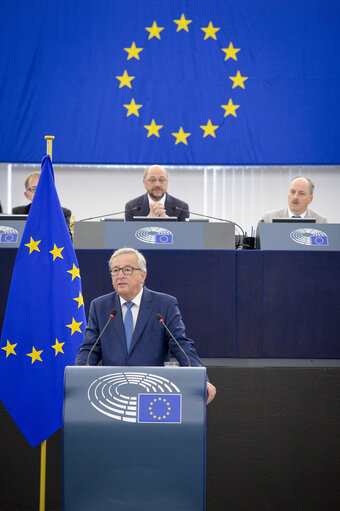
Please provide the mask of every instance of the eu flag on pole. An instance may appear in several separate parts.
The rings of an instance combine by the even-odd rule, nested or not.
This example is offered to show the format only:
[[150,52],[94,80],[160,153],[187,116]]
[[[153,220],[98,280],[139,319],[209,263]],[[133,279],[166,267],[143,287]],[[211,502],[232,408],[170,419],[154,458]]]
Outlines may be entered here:
[[42,163],[42,171],[15,262],[0,345],[0,398],[25,437],[32,446],[37,446],[62,426],[63,384],[64,369],[66,365],[73,365],[85,324],[85,315],[78,264],[56,190],[52,165],[49,156],[44,156]]

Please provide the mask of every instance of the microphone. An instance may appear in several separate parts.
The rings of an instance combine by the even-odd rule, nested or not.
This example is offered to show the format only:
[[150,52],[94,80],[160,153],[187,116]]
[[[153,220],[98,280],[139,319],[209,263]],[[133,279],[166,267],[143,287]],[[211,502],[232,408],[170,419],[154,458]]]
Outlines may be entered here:
[[[220,218],[193,212],[189,210],[189,214],[191,214],[205,218],[217,220],[224,222],[233,224],[239,228],[242,234],[242,235],[239,234],[235,234],[235,238],[238,237],[238,239],[236,247],[237,249],[241,246],[244,247],[241,244],[241,239],[244,240],[245,236],[246,236],[243,229],[240,225],[235,222],[231,220]],[[188,210],[180,208],[176,206],[172,206],[172,209],[178,211],[188,211]],[[240,239],[241,235],[243,237]]]
[[100,333],[94,344],[91,349],[88,355],[87,360],[86,366],[89,366],[89,363],[90,357],[93,351],[100,339],[102,335],[105,331],[112,318],[116,317],[117,311],[118,310],[114,309],[110,312],[109,318],[105,325],[103,329]]
[[[125,211],[131,212],[129,211],[139,211],[141,208],[141,206],[136,206],[133,208],[129,208],[131,209],[116,212],[104,215],[100,215],[92,217],[82,218],[84,219],[77,220],[77,222],[82,222],[99,218],[106,218],[111,216],[115,216],[124,213],[125,213]],[[74,222],[69,225],[72,226],[76,223]]]
[[[231,223],[238,227],[241,231],[243,236],[244,236],[244,231],[242,227],[238,224],[235,222],[231,220],[220,218],[193,212],[190,209],[189,214],[190,214],[198,216],[205,218],[222,221],[222,222]],[[188,212],[188,210],[181,208],[180,208],[176,206],[172,206],[172,209],[176,211],[183,211]]]
[[180,345],[167,326],[164,321],[164,320],[160,314],[156,314],[156,318],[159,323],[163,324],[164,327],[179,348],[185,356],[187,360],[188,364],[188,367],[191,367],[191,363],[189,357]]

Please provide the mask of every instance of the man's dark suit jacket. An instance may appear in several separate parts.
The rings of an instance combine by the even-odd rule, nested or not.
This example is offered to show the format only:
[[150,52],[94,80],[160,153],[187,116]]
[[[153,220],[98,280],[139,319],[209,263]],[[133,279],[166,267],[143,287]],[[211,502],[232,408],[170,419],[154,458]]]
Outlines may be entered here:
[[[148,216],[150,212],[149,202],[147,193],[126,203],[125,208],[125,221],[132,221],[134,216]],[[189,208],[188,204],[172,196],[167,193],[165,203],[166,214],[171,217],[176,216],[178,221],[183,221],[189,217]],[[131,211],[135,208],[139,208],[136,211]],[[177,211],[176,208],[181,208]]]
[[124,327],[119,295],[115,292],[96,298],[91,302],[87,326],[84,332],[83,342],[79,349],[76,359],[76,365],[86,365],[88,354],[106,323],[112,310],[116,310],[117,314],[110,322],[90,357],[90,365],[96,365],[101,359],[103,365],[122,366],[163,366],[165,361],[169,360],[171,352],[183,367],[188,365],[186,357],[167,333],[163,325],[157,320],[156,315],[161,314],[166,324],[189,358],[192,366],[203,366],[194,348],[192,340],[187,338],[176,298],[169,295],[152,291],[144,287],[137,321],[132,338],[130,353],[127,350]]
[[[28,204],[23,206],[19,206],[12,208],[12,213],[15,214],[28,214],[30,210],[31,204],[31,203]],[[70,210],[66,208],[62,207],[63,213],[68,227],[70,231],[70,228],[71,210]]]

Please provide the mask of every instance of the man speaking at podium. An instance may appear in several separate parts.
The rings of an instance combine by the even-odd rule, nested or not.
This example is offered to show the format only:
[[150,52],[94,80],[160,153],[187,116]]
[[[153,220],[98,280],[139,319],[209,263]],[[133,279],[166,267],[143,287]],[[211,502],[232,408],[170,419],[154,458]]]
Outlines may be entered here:
[[[181,366],[202,366],[191,339],[187,338],[176,298],[166,294],[149,290],[144,285],[147,274],[145,257],[139,252],[131,248],[123,248],[114,252],[110,258],[109,265],[114,292],[98,297],[91,302],[87,326],[84,332],[84,338],[77,355],[75,365],[97,365],[100,360],[104,366],[163,366],[165,361],[169,360],[171,352],[177,359]],[[207,405],[215,398],[216,389],[211,383],[207,381]]]
[[183,221],[189,217],[189,208],[188,204],[172,196],[167,193],[168,179],[168,174],[165,168],[158,165],[153,165],[144,172],[143,183],[147,193],[128,202],[125,206],[125,221],[132,221],[135,216],[164,217],[177,217],[177,221]]

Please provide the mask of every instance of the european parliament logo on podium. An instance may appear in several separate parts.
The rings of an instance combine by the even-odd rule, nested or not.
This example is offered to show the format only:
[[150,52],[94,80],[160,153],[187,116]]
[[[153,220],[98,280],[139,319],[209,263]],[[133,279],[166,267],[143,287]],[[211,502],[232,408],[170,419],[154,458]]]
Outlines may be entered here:
[[181,423],[182,407],[182,395],[177,385],[167,378],[152,373],[127,371],[125,372],[118,372],[100,377],[93,381],[88,389],[88,398],[91,405],[99,412],[113,419],[126,422],[141,423]]

